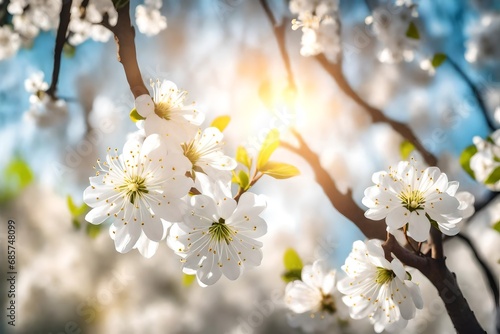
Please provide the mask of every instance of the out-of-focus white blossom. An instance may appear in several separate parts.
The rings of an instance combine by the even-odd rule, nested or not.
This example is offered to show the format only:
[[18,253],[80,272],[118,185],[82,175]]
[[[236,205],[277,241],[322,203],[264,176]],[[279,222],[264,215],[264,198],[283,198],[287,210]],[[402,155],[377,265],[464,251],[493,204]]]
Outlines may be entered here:
[[38,127],[49,127],[54,125],[59,124],[64,121],[67,117],[68,113],[68,109],[67,105],[65,101],[60,99],[54,100],[46,94],[42,94],[40,97],[36,97],[36,95],[32,95],[30,108],[24,115],[24,119],[30,122],[34,122]]
[[291,310],[287,315],[288,322],[291,327],[300,327],[306,332],[310,333],[324,330],[334,325],[336,320],[348,317],[348,314],[343,312],[339,314],[339,306],[341,310],[344,304],[339,304],[341,295],[336,288],[336,274],[335,270],[331,270],[324,261],[319,260],[310,265],[303,267],[301,275],[302,280],[298,280],[288,283],[285,294],[285,301],[287,308]]
[[11,26],[5,25],[0,27],[0,61],[11,57],[16,54],[21,45],[21,40],[19,34],[12,30]]
[[497,62],[500,58],[500,43],[498,43],[498,37],[500,34],[500,14],[496,13],[485,13],[480,19],[471,29],[469,38],[466,43],[466,47],[465,56],[466,60],[472,63],[479,62]]
[[491,140],[485,140],[477,136],[472,139],[478,151],[470,160],[470,167],[474,172],[475,179],[480,182],[484,183],[490,189],[496,191],[500,191],[500,180],[494,183],[486,182],[495,170],[500,167],[500,130],[497,130],[489,136]]
[[160,10],[162,6],[162,0],[145,0],[144,5],[139,5],[136,7],[135,16],[137,26],[140,32],[148,36],[152,36],[157,35],[161,31],[167,28],[167,21],[166,17],[161,14]]
[[380,50],[378,57],[381,62],[388,63],[395,63],[403,61],[411,61],[414,57],[414,52],[418,43],[417,39],[409,38],[406,34],[412,21],[418,16],[416,5],[410,0],[396,1],[394,5],[388,8],[385,4],[378,7],[374,10],[371,16],[366,17],[365,23],[371,26],[380,44]]
[[307,1],[301,0],[294,0],[290,2],[290,11],[294,14],[298,15],[297,19],[292,20],[292,29],[302,29],[303,34],[301,42],[302,46],[300,52],[302,56],[313,56],[322,53],[332,62],[336,62],[341,51],[340,26],[338,12],[338,2],[335,0],[311,0]]
[[73,5],[71,9],[71,20],[68,28],[70,32],[68,40],[72,45],[78,45],[89,39],[100,42],[107,42],[113,35],[111,31],[99,24],[103,21],[105,13],[106,14],[111,25],[115,25],[117,21],[117,13],[111,1],[107,0],[99,1],[95,0],[89,2],[83,15],[78,2]]

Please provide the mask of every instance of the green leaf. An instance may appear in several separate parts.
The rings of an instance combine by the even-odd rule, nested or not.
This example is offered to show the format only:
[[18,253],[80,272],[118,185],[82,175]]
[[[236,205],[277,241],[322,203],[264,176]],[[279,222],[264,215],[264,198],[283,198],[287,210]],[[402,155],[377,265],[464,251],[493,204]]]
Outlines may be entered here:
[[17,157],[10,162],[6,168],[4,173],[6,178],[19,190],[24,188],[30,184],[34,180],[33,174],[28,164],[21,158]]
[[72,217],[77,217],[83,214],[87,211],[89,207],[84,203],[80,206],[77,206],[70,195],[68,195],[67,198],[67,205]]
[[211,125],[209,126],[218,128],[222,133],[229,123],[231,119],[230,116],[224,115],[225,116],[220,116],[214,119],[211,124]]
[[88,223],[86,227],[86,233],[92,238],[96,238],[99,234],[101,230],[101,225],[96,225],[89,223]]
[[274,178],[279,179],[286,179],[300,174],[300,171],[294,166],[289,164],[278,162],[268,161],[266,165],[262,167],[261,172]]
[[433,57],[431,61],[432,66],[435,68],[439,67],[447,58],[447,57],[445,54],[441,53],[436,53]]
[[249,176],[245,171],[241,170],[240,169],[238,176],[239,180],[239,184],[240,186],[243,190],[247,190],[249,185]]
[[412,143],[406,140],[404,140],[400,145],[400,153],[402,160],[407,160],[409,157],[412,151],[414,151],[415,147]]
[[257,170],[261,170],[267,163],[270,157],[275,150],[279,145],[279,131],[276,129],[272,129],[267,135],[262,146],[257,158]]
[[285,251],[283,259],[285,268],[286,270],[284,274],[280,277],[286,282],[291,282],[297,280],[301,280],[301,272],[303,267],[303,263],[298,253],[292,248],[290,248]]
[[129,114],[130,118],[134,123],[140,120],[144,120],[145,118],[143,117],[138,113],[136,108],[133,108]]
[[497,167],[487,178],[484,182],[485,184],[489,185],[494,184],[500,180],[500,167]]
[[475,179],[475,175],[473,170],[471,169],[470,165],[470,161],[472,157],[473,156],[477,153],[477,149],[475,145],[471,145],[467,147],[466,147],[462,153],[461,154],[459,160],[462,167],[471,177]]
[[239,177],[238,176],[234,170],[232,172],[232,178],[231,182],[239,185],[240,183]]
[[75,56],[76,52],[76,47],[68,43],[65,43],[63,47],[63,52],[64,56],[68,58],[72,58]]
[[236,154],[236,161],[242,164],[248,168],[250,171],[252,162],[251,159],[248,154],[247,150],[243,146],[239,146],[237,149]]
[[284,265],[286,270],[302,270],[303,266],[303,263],[300,257],[296,251],[292,248],[288,248],[285,252],[283,257]]
[[80,229],[81,225],[80,220],[76,218],[73,218],[72,220],[72,224],[75,229]]
[[193,275],[183,274],[182,280],[182,284],[187,287],[188,286],[190,286],[196,279],[196,275]]
[[410,22],[410,23],[406,32],[406,37],[414,39],[419,40],[420,38],[419,32],[417,27],[414,22]]
[[291,270],[287,271],[281,276],[282,280],[286,282],[287,283],[292,282],[297,280],[301,280],[301,271],[303,270],[293,269],[295,270]]
[[500,220],[493,225],[493,229],[500,233]]

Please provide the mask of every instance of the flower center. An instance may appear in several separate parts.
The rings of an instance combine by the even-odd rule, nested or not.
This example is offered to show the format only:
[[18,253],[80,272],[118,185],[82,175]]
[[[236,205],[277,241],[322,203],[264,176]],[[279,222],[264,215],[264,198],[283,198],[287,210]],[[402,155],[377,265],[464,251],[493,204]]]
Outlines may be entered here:
[[193,166],[194,166],[199,159],[200,158],[200,154],[199,154],[194,146],[194,141],[191,141],[191,142],[187,144],[183,143],[181,145],[183,149],[184,155],[189,159]]
[[329,313],[332,314],[336,312],[336,308],[334,299],[332,295],[330,294],[326,294],[326,295],[322,293],[321,310]]
[[155,106],[155,112],[159,117],[164,119],[166,120],[170,120],[170,112],[172,108],[171,102],[170,104],[169,101],[165,102],[161,101],[163,102],[156,103]]
[[224,241],[229,245],[231,241],[233,241],[232,237],[233,233],[230,227],[226,224],[224,219],[220,218],[218,222],[213,222],[211,227],[210,227],[208,232],[211,236],[211,239],[214,240],[219,243],[223,241]]
[[382,285],[391,282],[396,275],[395,274],[393,271],[385,268],[379,267],[377,267],[376,279],[376,283],[379,283],[377,284]]
[[407,208],[410,212],[412,212],[416,210],[423,209],[423,205],[425,204],[425,198],[423,195],[423,193],[418,190],[413,190],[409,191],[403,192],[399,195],[399,197],[403,206]]
[[130,178],[125,178],[125,183],[117,188],[122,191],[125,191],[125,195],[129,198],[129,201],[133,204],[135,204],[136,199],[144,194],[149,192],[146,186],[146,182],[145,178],[138,176],[134,176]]

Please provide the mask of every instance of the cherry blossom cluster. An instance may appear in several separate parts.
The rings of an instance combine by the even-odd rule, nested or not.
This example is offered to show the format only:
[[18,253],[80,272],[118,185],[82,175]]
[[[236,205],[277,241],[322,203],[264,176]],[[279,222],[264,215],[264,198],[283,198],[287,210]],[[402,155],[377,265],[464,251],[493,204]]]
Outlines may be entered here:
[[[0,61],[12,57],[22,47],[29,47],[40,32],[55,30],[59,24],[59,16],[62,1],[56,0],[39,0],[35,1],[25,0],[11,0],[6,8],[8,15],[3,16],[10,17],[5,25],[0,22]],[[85,7],[81,7],[83,0],[76,0],[72,2],[71,13],[71,18],[68,29],[68,43],[74,47],[90,39],[99,42],[106,42],[112,37],[112,33],[100,23],[106,19],[111,26],[116,25],[118,14],[111,0],[89,0]],[[136,6],[135,21],[139,31],[149,36],[155,35],[167,27],[167,20],[161,13],[162,1],[156,0],[145,0],[144,4]]]
[[380,50],[377,56],[381,62],[388,63],[397,63],[403,61],[412,61],[414,58],[414,52],[418,44],[418,37],[412,34],[418,34],[414,21],[418,14],[416,5],[410,0],[398,0],[392,5],[383,4],[374,9],[373,14],[365,18],[365,23],[371,27],[380,45]]
[[353,243],[353,248],[342,267],[346,276],[337,282],[338,274],[329,268],[325,261],[319,260],[308,266],[302,268],[301,279],[288,283],[285,293],[285,304],[289,310],[288,317],[289,326],[300,327],[306,332],[323,331],[346,322],[349,317],[353,319],[360,319],[368,317],[378,334],[384,330],[391,332],[399,332],[406,327],[408,320],[414,318],[417,309],[422,309],[423,303],[420,290],[417,284],[413,282],[411,276],[400,261],[394,255],[391,261],[386,260],[381,240],[370,240],[366,242],[358,240]]
[[44,76],[43,72],[34,72],[30,77],[25,80],[25,89],[30,95],[29,99],[30,107],[23,116],[27,121],[32,122],[37,126],[41,128],[48,127],[58,123],[67,118],[68,112],[68,108],[66,102],[61,99],[52,99],[46,92],[50,86],[44,80]]
[[298,17],[292,20],[292,29],[295,30],[301,28],[303,34],[301,41],[301,48],[300,52],[302,56],[314,56],[323,53],[329,61],[336,62],[342,50],[340,35],[340,25],[337,0],[292,0],[289,4],[290,11]]
[[232,280],[237,279],[245,268],[259,265],[262,259],[261,242],[256,240],[267,232],[267,223],[259,216],[266,206],[265,201],[259,196],[245,190],[236,197],[232,195],[231,186],[232,174],[238,162],[223,153],[223,133],[216,127],[201,128],[205,116],[192,104],[185,104],[186,94],[171,81],[151,81],[153,95],[140,95],[135,102],[138,117],[143,119],[136,123],[139,129],[129,137],[121,152],[109,150],[106,159],[98,162],[96,176],[90,178],[90,186],[84,191],[84,200],[92,209],[86,216],[86,220],[93,224],[100,224],[108,220],[111,224],[110,235],[118,252],[125,253],[136,248],[145,258],[154,255],[160,243],[166,239],[169,247],[180,256],[184,273],[196,276],[200,285],[204,286],[214,284],[223,275]]

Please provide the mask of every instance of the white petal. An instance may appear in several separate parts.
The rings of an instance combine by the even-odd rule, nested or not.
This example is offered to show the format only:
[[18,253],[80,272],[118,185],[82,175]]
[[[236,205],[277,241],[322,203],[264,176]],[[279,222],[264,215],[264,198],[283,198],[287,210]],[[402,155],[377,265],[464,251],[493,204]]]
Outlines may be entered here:
[[412,237],[415,241],[420,242],[426,241],[429,235],[430,223],[428,219],[422,211],[417,215],[417,211],[415,211],[410,214],[410,218],[408,231],[408,235]]
[[410,213],[406,208],[402,207],[398,207],[389,213],[386,218],[386,222],[388,226],[392,229],[398,229],[402,227],[409,222],[410,214]]
[[151,97],[147,94],[142,94],[144,95],[141,95],[135,99],[135,106],[137,110],[137,111],[142,117],[146,118],[152,113],[153,113],[155,108],[154,103]]

